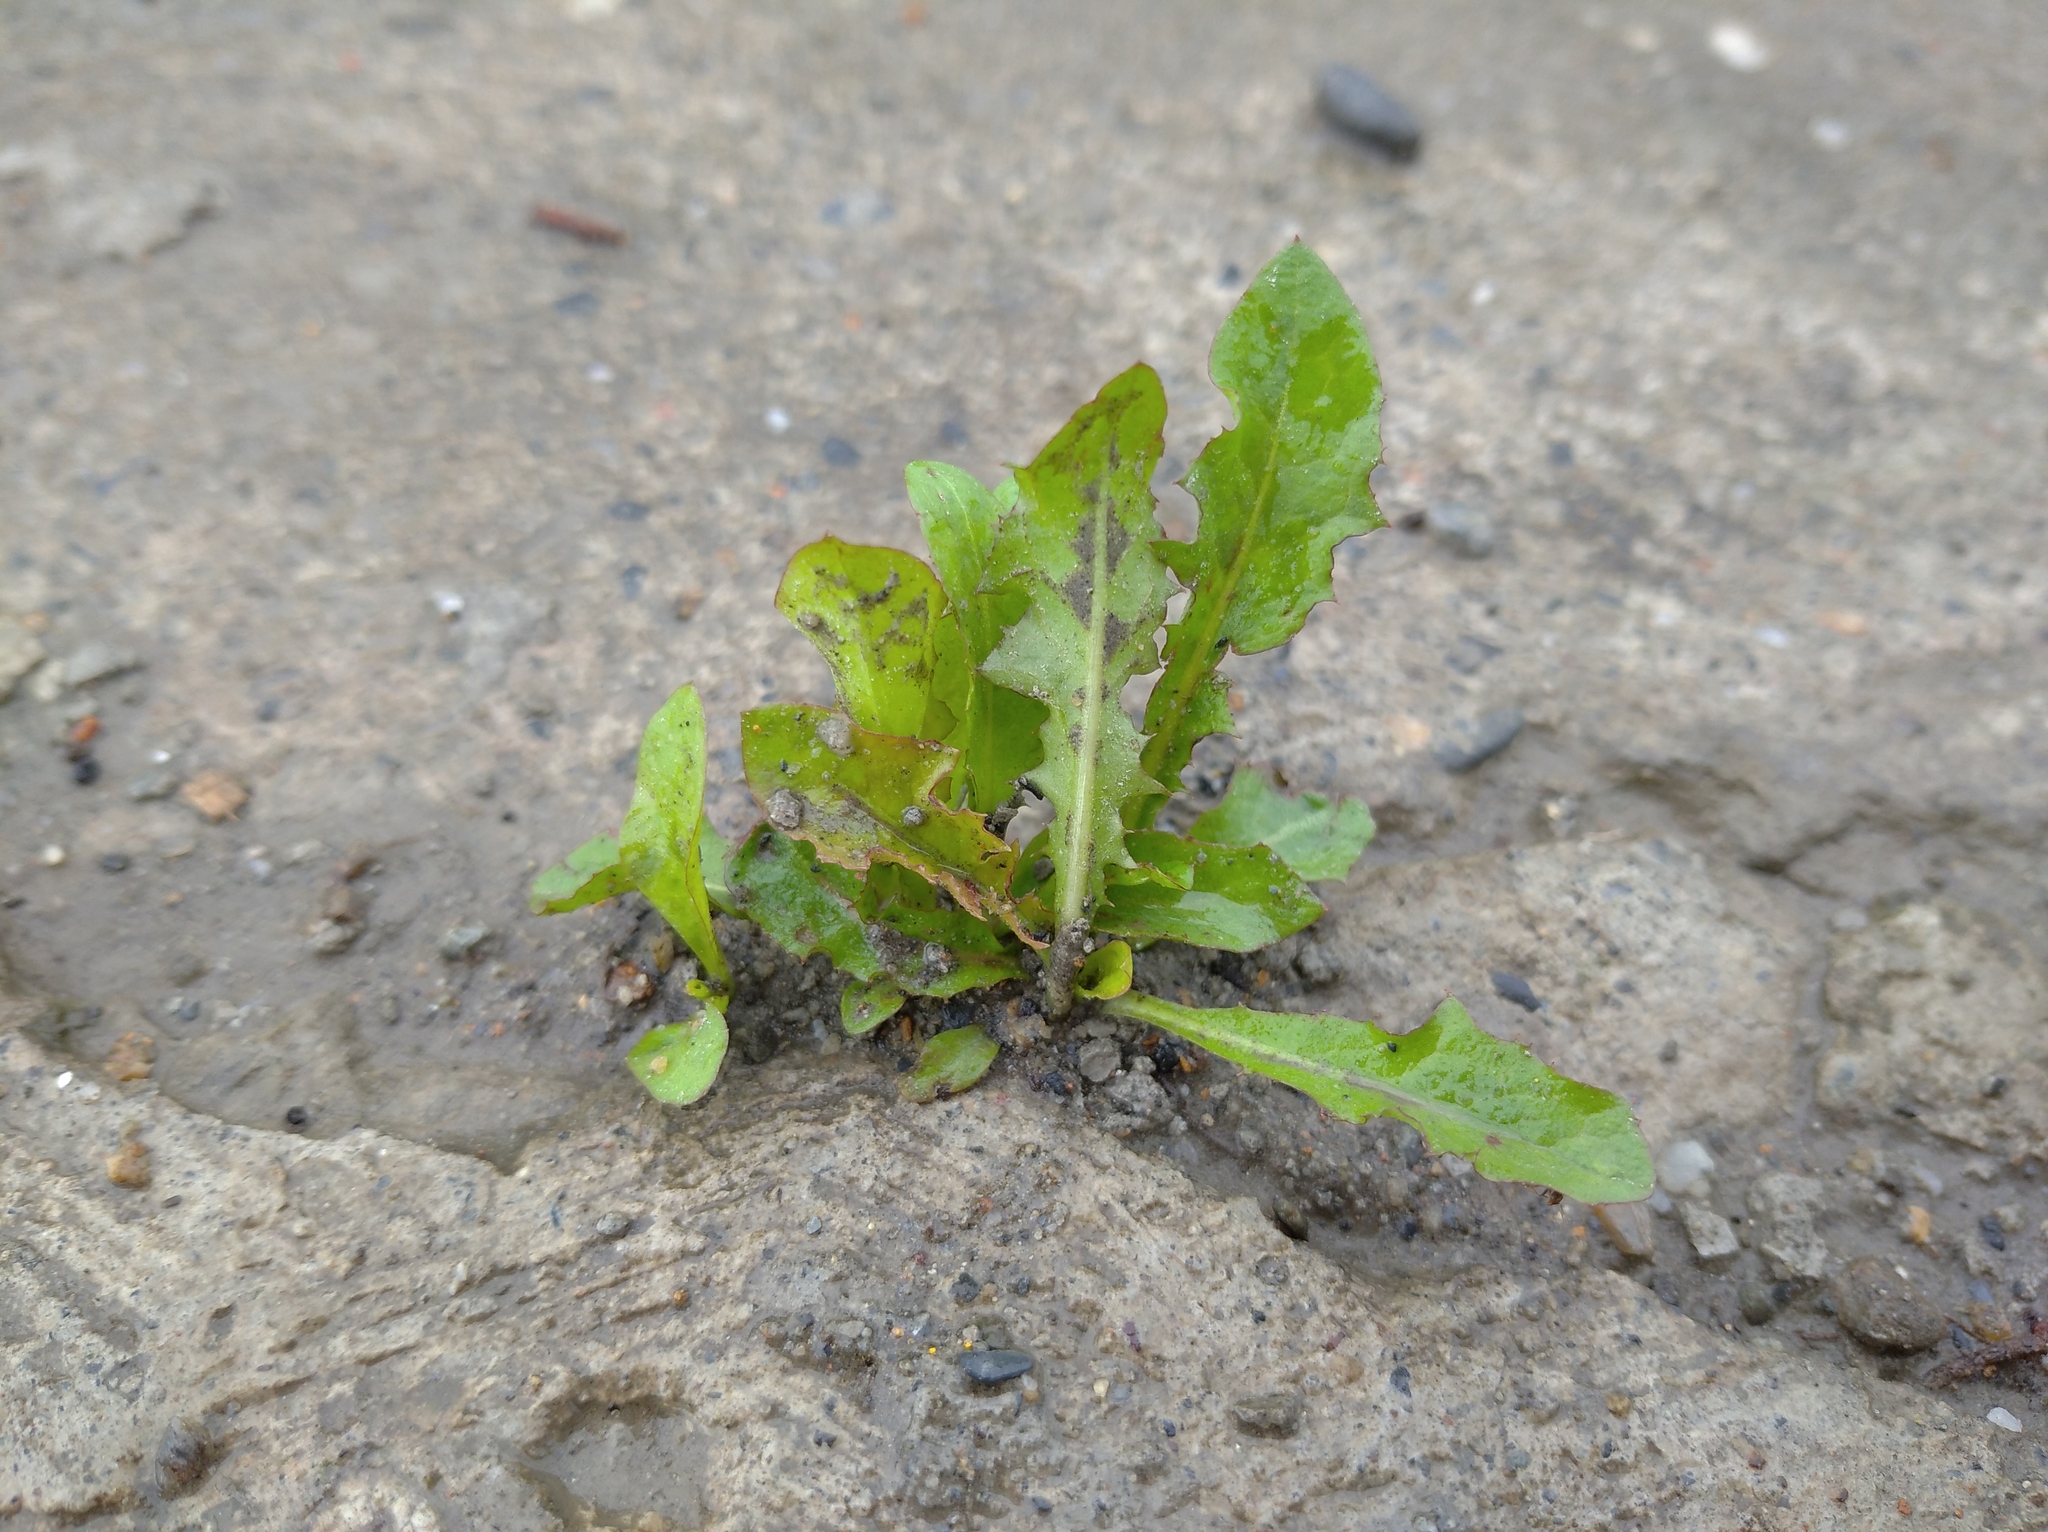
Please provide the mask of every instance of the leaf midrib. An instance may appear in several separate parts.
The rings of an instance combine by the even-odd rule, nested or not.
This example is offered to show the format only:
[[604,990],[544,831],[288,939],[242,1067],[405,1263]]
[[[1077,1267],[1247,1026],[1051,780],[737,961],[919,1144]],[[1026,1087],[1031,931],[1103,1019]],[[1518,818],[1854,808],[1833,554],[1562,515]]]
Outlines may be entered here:
[[1086,679],[1071,822],[1068,827],[1060,916],[1062,927],[1081,918],[1093,880],[1093,844],[1095,780],[1103,717],[1103,682],[1106,666],[1105,647],[1108,611],[1108,509],[1103,486],[1098,485],[1093,507],[1094,516]]

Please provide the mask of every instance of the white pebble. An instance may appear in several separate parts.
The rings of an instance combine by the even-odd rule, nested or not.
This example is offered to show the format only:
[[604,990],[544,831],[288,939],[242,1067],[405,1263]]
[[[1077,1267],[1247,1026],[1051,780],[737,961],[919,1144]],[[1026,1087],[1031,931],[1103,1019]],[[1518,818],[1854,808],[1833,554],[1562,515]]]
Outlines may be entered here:
[[1816,118],[1810,124],[1809,129],[1814,142],[1822,148],[1832,152],[1846,148],[1851,140],[1851,131],[1846,123],[1834,118]]
[[1985,1417],[1988,1422],[2009,1432],[2018,1433],[2023,1430],[2022,1422],[2014,1415],[2003,1407],[1993,1407]]
[[51,844],[45,846],[39,854],[39,860],[45,866],[53,868],[64,864],[67,859],[67,853],[61,845]]
[[435,607],[444,620],[452,621],[460,617],[465,608],[465,600],[460,594],[452,591],[443,590],[434,592],[432,599]]
[[587,379],[594,383],[607,383],[613,380],[614,374],[609,366],[601,362],[593,362],[586,367],[586,375]]
[[778,435],[787,431],[791,424],[791,418],[785,410],[779,407],[771,407],[764,413],[764,423],[771,432]]
[[1755,636],[1759,642],[1776,649],[1786,649],[1791,641],[1789,636],[1783,629],[1771,626],[1757,628]]
[[1703,1194],[1707,1191],[1706,1178],[1714,1172],[1716,1165],[1711,1153],[1698,1140],[1687,1139],[1674,1142],[1665,1149],[1657,1164],[1657,1180],[1667,1193],[1681,1197],[1691,1194]]
[[1769,50],[1760,37],[1748,27],[1735,22],[1721,22],[1711,29],[1708,40],[1712,51],[1727,66],[1740,72],[1755,72],[1767,66],[1771,57]]
[[62,1072],[55,1078],[55,1088],[61,1091],[69,1087],[74,1077],[73,1073],[67,1070]]

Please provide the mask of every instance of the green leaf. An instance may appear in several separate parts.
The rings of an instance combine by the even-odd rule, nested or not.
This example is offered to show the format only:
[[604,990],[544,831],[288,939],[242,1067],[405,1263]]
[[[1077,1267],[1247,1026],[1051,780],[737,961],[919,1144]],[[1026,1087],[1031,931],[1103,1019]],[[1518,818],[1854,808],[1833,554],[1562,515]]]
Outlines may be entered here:
[[764,825],[749,833],[731,862],[731,884],[737,912],[756,923],[785,950],[800,958],[824,951],[837,968],[861,980],[873,979],[888,967],[882,953],[875,948],[858,908],[863,894],[859,878],[841,868],[819,862],[812,847]]
[[631,872],[620,860],[618,839],[610,835],[599,835],[570,853],[565,860],[539,874],[530,887],[529,904],[534,915],[567,913],[631,890],[634,886]]
[[[1180,621],[1167,629],[1164,670],[1147,703],[1144,770],[1171,790],[1199,737],[1232,728],[1224,683],[1215,671],[1227,647],[1245,655],[1275,647],[1298,633],[1313,605],[1332,598],[1332,554],[1339,540],[1383,526],[1368,480],[1380,458],[1381,382],[1361,321],[1342,288],[1314,252],[1297,241],[1267,264],[1220,330],[1211,352],[1211,377],[1233,406],[1237,424],[1209,442],[1183,482],[1202,507],[1193,543],[1161,542],[1158,552],[1193,593]],[[1164,798],[1142,805],[1135,823],[1148,824]]]
[[[998,647],[1005,629],[1022,615],[1028,597],[1020,588],[984,593],[979,586],[991,564],[998,521],[1018,495],[1015,478],[1008,478],[993,492],[962,470],[941,462],[914,462],[906,470],[906,489],[919,515],[932,560],[965,637],[967,662],[977,668]],[[1047,714],[1043,703],[1000,686],[977,669],[970,679],[965,714],[960,726],[946,741],[961,749],[963,766],[971,785],[964,802],[981,813],[991,812],[1009,798],[1013,783],[1036,767],[1044,756],[1038,734]]]
[[699,825],[700,864],[708,898],[715,909],[728,915],[738,914],[728,884],[728,868],[732,853],[731,845],[714,829],[706,817]]
[[652,1029],[633,1047],[625,1062],[654,1098],[670,1104],[688,1104],[701,1098],[713,1085],[730,1040],[722,1000],[699,981],[692,981],[688,991],[704,1003],[698,1015],[683,1023]]
[[741,739],[744,773],[776,829],[811,842],[822,860],[861,874],[878,862],[898,864],[943,888],[972,915],[1015,921],[1009,890],[1016,854],[988,830],[979,814],[946,808],[935,791],[956,767],[958,752],[938,743],[883,735],[852,724],[841,714],[809,705],[777,705],[749,711],[742,719]]
[[1306,927],[1322,914],[1323,906],[1295,873],[1265,846],[1239,847],[1201,844],[1160,831],[1130,832],[1126,845],[1142,866],[1112,878],[1093,922],[1097,929],[1140,940],[1166,939],[1238,952],[1254,951]]
[[1197,818],[1191,829],[1194,839],[1232,846],[1266,845],[1304,880],[1339,880],[1347,875],[1376,831],[1367,805],[1352,799],[1333,800],[1310,792],[1292,798],[1275,791],[1262,771],[1242,766],[1233,773],[1227,794],[1218,806]]
[[1358,1123],[1380,1115],[1394,1116],[1421,1131],[1434,1151],[1462,1154],[1488,1179],[1534,1182],[1591,1204],[1632,1201],[1649,1195],[1654,1181],[1648,1150],[1626,1101],[1614,1094],[1564,1078],[1535,1059],[1524,1046],[1497,1039],[1477,1027],[1457,1000],[1446,1000],[1425,1025],[1401,1037],[1370,1024],[1333,1016],[1266,1012],[1240,1008],[1197,1010],[1138,994],[1105,1003],[1107,1009],[1174,1033],[1220,1056],[1295,1087],[1344,1120]]
[[1122,941],[1111,941],[1100,946],[1084,960],[1076,979],[1076,993],[1087,999],[1106,1000],[1117,998],[1128,991],[1133,977],[1133,956],[1129,945]]
[[1154,635],[1164,616],[1169,581],[1151,545],[1159,536],[1150,481],[1159,454],[1166,404],[1156,374],[1142,363],[1106,385],[1018,475],[1019,503],[1000,525],[985,587],[994,590],[1021,580],[1030,605],[981,668],[990,678],[1045,703],[1051,712],[1040,732],[1045,756],[1031,780],[1056,808],[1053,902],[1061,928],[1073,925],[1102,890],[1106,868],[1130,865],[1122,844],[1124,805],[1163,790],[1140,766],[1139,739],[1118,700],[1126,680],[1157,665]]
[[891,979],[885,977],[866,983],[849,983],[841,993],[842,1027],[849,1036],[861,1036],[871,1032],[901,1009],[907,998],[902,989]]
[[686,685],[675,692],[649,722],[640,744],[635,792],[619,837],[619,856],[636,886],[694,953],[722,989],[730,984],[730,973],[713,931],[710,903],[701,868],[702,805],[705,775],[705,735],[701,706],[694,688]]
[[969,671],[961,630],[936,575],[914,556],[893,548],[857,546],[829,537],[798,551],[788,567],[776,595],[776,607],[804,632],[832,668],[840,698],[856,722],[881,734],[941,740],[953,732],[968,706]]
[[899,1088],[903,1096],[912,1102],[928,1103],[941,1096],[956,1094],[974,1086],[986,1073],[1000,1052],[997,1043],[979,1026],[969,1026],[938,1033],[926,1043],[914,1068],[902,1078]]

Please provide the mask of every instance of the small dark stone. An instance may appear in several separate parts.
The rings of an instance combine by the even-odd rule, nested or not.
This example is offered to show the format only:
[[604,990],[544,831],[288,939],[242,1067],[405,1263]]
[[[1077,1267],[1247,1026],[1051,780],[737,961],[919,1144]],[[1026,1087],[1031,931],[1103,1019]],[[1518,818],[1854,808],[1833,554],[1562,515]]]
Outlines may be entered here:
[[598,1238],[609,1241],[620,1239],[629,1232],[632,1226],[632,1218],[613,1210],[600,1216],[593,1227]]
[[1661,1062],[1667,1063],[1675,1063],[1679,1057],[1679,1046],[1675,1040],[1668,1040],[1659,1048],[1658,1057]]
[[1985,1215],[1980,1221],[1980,1231],[1986,1244],[1995,1251],[2004,1251],[2006,1247],[2006,1239],[2004,1231],[1996,1215]]
[[1392,1370],[1389,1376],[1390,1385],[1406,1398],[1412,1398],[1412,1374],[1405,1365],[1399,1365]]
[[1571,466],[1574,461],[1574,449],[1569,441],[1560,440],[1550,443],[1547,452],[1549,462],[1555,466]]
[[1363,72],[1341,64],[1327,67],[1319,79],[1317,97],[1319,109],[1331,123],[1397,160],[1411,160],[1419,150],[1422,129],[1412,113]]
[[1052,1500],[1040,1495],[1032,1495],[1028,1500],[1034,1510],[1042,1514],[1048,1514],[1054,1509]]
[[949,1291],[955,1302],[962,1305],[971,1303],[978,1297],[982,1283],[968,1272],[963,1271],[950,1286]]
[[167,1428],[157,1450],[154,1466],[155,1488],[164,1499],[172,1499],[189,1492],[203,1480],[218,1455],[218,1445],[205,1434],[182,1422]]
[[82,786],[90,785],[98,780],[102,769],[95,758],[87,756],[73,763],[71,774],[75,783]]
[[1532,1013],[1540,1010],[1544,1003],[1535,993],[1527,981],[1518,975],[1505,971],[1495,971],[1489,975],[1496,994],[1502,998]]
[[620,576],[622,595],[629,600],[637,600],[642,594],[647,571],[645,566],[633,565],[623,569]]
[[1298,1393],[1275,1392],[1244,1397],[1232,1403],[1231,1412],[1240,1430],[1247,1435],[1277,1439],[1291,1438],[1298,1433],[1305,1410],[1305,1399]]
[[1448,773],[1459,774],[1472,770],[1507,749],[1519,735],[1524,726],[1524,716],[1518,708],[1509,707],[1489,711],[1480,718],[1471,732],[1469,745],[1446,739],[1435,752],[1439,765]]
[[836,468],[853,467],[861,461],[861,455],[857,448],[844,439],[835,436],[826,438],[821,444],[821,454],[828,465]]
[[1276,1226],[1292,1240],[1305,1241],[1309,1233],[1306,1213],[1299,1203],[1289,1200],[1275,1201],[1272,1213],[1273,1220]]
[[649,515],[649,508],[646,504],[631,500],[620,500],[609,506],[607,514],[613,519],[629,522],[643,521]]
[[1909,1353],[1924,1350],[1938,1343],[1948,1328],[1943,1312],[1884,1260],[1867,1254],[1850,1262],[1833,1280],[1832,1292],[1840,1325],[1860,1343],[1876,1351]]
[[287,1127],[294,1131],[304,1130],[310,1120],[310,1113],[302,1106],[292,1106],[285,1111],[284,1120]]
[[940,438],[945,445],[951,447],[961,447],[971,444],[971,435],[964,423],[956,419],[949,419],[941,423]]
[[1177,1423],[1169,1419],[1161,1419],[1160,1424],[1163,1434],[1170,1438],[1177,1436],[1178,1432]]
[[1404,1216],[1398,1221],[1397,1228],[1398,1235],[1404,1242],[1413,1240],[1420,1231],[1420,1222],[1412,1216]]
[[1251,1318],[1254,1323],[1262,1324],[1267,1322],[1268,1315],[1262,1310],[1254,1309],[1251,1312]]
[[571,317],[586,317],[597,312],[601,305],[601,300],[594,291],[582,290],[555,300],[554,307],[558,313]]
[[1027,1274],[1017,1277],[1012,1290],[1019,1296],[1028,1295],[1031,1290],[1031,1279]]
[[1765,1284],[1753,1281],[1744,1281],[1738,1285],[1736,1297],[1740,1311],[1745,1322],[1753,1326],[1761,1326],[1770,1322],[1776,1315],[1778,1306],[1773,1300],[1770,1290]]
[[123,852],[115,851],[102,855],[99,860],[100,867],[107,872],[117,873],[126,870],[131,864],[131,858]]
[[960,1353],[960,1366],[970,1381],[980,1385],[997,1385],[1018,1377],[1031,1370],[1035,1361],[1029,1353],[1018,1350],[970,1350]]

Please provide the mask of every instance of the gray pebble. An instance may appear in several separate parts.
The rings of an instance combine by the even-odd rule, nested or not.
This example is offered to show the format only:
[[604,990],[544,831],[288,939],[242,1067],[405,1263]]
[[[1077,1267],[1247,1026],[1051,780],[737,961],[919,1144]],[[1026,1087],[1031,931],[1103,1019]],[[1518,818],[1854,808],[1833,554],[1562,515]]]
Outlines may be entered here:
[[1120,1047],[1115,1041],[1108,1039],[1095,1039],[1082,1045],[1077,1054],[1077,1065],[1082,1076],[1091,1083],[1101,1084],[1112,1078],[1121,1067],[1122,1060]]
[[1485,511],[1458,501],[1446,501],[1429,507],[1425,520],[1427,529],[1439,544],[1459,557],[1476,560],[1488,557],[1495,550],[1496,536],[1493,520]]
[[995,1385],[1014,1379],[1031,1370],[1035,1360],[1029,1353],[1019,1350],[997,1350],[968,1350],[960,1353],[960,1366],[971,1382],[983,1385]]
[[1629,1259],[1646,1259],[1655,1255],[1654,1222],[1649,1208],[1643,1201],[1600,1205],[1594,1208],[1596,1217],[1617,1250]]
[[629,1216],[614,1211],[605,1213],[598,1218],[594,1226],[594,1231],[601,1240],[616,1240],[626,1235],[632,1227],[632,1220]]
[[1737,1288],[1737,1302],[1744,1321],[1753,1326],[1759,1326],[1769,1323],[1777,1314],[1777,1306],[1767,1285],[1756,1281],[1743,1281]]
[[970,1304],[978,1297],[982,1283],[968,1272],[963,1271],[950,1286],[949,1291],[955,1302],[962,1305]]
[[62,673],[65,686],[74,687],[110,677],[138,667],[143,662],[135,652],[95,639],[83,645],[65,660]]
[[1480,718],[1471,732],[1468,744],[1445,739],[1436,750],[1436,760],[1448,773],[1459,774],[1472,770],[1507,749],[1519,735],[1524,726],[1524,716],[1518,708],[1508,707],[1489,711]]
[[1321,112],[1333,124],[1399,160],[1412,159],[1419,149],[1421,134],[1420,125],[1412,113],[1363,72],[1341,64],[1327,67],[1318,81],[1317,101]]
[[804,1227],[806,1234],[815,1236],[823,1232],[823,1222],[821,1218],[814,1215],[807,1220]]
[[154,801],[166,798],[176,791],[180,781],[175,774],[167,770],[159,769],[135,778],[127,784],[126,791],[128,797],[134,801]]
[[1876,1351],[1910,1353],[1933,1347],[1947,1334],[1948,1325],[1943,1313],[1892,1266],[1878,1256],[1866,1255],[1853,1260],[1835,1276],[1831,1289],[1840,1325],[1860,1343]]
[[492,935],[491,929],[484,924],[472,923],[451,928],[441,938],[438,950],[443,959],[453,962],[471,959]]
[[1252,1436],[1276,1439],[1291,1438],[1298,1433],[1305,1411],[1305,1398],[1299,1393],[1275,1392],[1244,1397],[1232,1402],[1231,1414],[1241,1432]]
[[113,851],[103,854],[99,859],[99,865],[105,871],[118,873],[127,869],[131,864],[131,859],[125,852]]
[[183,1495],[199,1485],[218,1456],[218,1446],[205,1434],[184,1423],[176,1423],[167,1428],[159,1444],[154,1465],[155,1488],[164,1499],[171,1499]]

